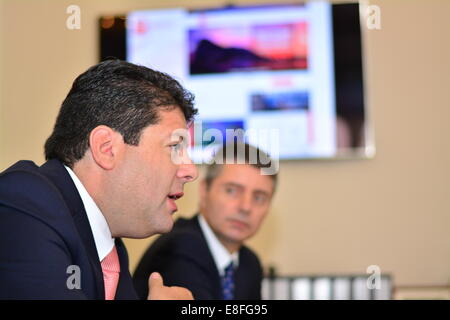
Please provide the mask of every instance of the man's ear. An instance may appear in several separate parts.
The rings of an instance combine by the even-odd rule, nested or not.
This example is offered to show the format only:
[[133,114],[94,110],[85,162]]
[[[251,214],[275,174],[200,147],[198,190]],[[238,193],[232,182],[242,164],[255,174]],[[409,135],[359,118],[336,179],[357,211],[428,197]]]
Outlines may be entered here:
[[117,162],[120,153],[123,148],[124,143],[121,134],[120,134],[109,127],[104,125],[100,125],[93,129],[90,134],[89,139],[89,145],[92,156],[97,165],[106,170],[110,170],[114,168]]

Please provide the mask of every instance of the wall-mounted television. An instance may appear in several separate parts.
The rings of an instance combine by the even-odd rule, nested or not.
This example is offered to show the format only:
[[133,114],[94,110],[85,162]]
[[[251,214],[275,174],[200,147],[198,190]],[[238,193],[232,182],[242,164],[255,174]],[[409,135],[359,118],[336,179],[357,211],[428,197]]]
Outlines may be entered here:
[[[204,133],[212,129],[222,133],[225,141],[229,130],[234,129],[244,134],[238,138],[259,146],[270,153],[274,143],[278,143],[277,150],[280,159],[308,159],[374,155],[374,147],[370,137],[367,109],[365,101],[362,47],[362,36],[358,4],[333,4],[316,1],[302,4],[286,4],[251,6],[232,6],[199,10],[191,10],[184,8],[151,9],[130,12],[123,16],[101,17],[99,21],[100,37],[100,60],[115,57],[171,74],[195,95],[199,114],[192,130],[192,156],[196,161],[209,153],[212,146],[226,142]],[[275,134],[278,142],[262,136]]]

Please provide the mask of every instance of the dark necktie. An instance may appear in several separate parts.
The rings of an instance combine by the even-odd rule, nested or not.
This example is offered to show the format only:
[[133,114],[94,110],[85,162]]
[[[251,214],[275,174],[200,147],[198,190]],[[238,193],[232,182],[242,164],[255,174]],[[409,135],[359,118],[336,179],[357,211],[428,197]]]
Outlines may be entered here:
[[234,298],[234,286],[235,288],[234,281],[234,269],[233,262],[231,262],[225,269],[225,273],[222,277],[222,285],[223,299],[226,300],[233,300]]

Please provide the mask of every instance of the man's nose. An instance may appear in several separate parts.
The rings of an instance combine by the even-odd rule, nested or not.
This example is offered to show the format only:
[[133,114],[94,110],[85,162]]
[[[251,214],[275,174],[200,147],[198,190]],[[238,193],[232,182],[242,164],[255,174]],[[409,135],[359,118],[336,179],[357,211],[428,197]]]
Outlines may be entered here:
[[252,194],[248,192],[245,192],[242,196],[239,205],[240,212],[244,214],[248,214],[251,212],[252,206]]
[[179,169],[178,170],[177,175],[180,179],[184,180],[185,183],[195,181],[198,177],[198,170],[196,166],[189,157],[187,155],[182,164],[179,165]]

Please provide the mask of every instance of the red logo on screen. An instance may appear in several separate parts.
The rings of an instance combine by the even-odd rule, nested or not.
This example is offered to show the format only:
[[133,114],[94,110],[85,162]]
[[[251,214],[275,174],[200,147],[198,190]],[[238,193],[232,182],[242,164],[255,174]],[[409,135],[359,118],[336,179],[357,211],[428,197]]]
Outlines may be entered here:
[[144,21],[138,21],[136,27],[136,33],[141,35],[147,32],[147,27]]

